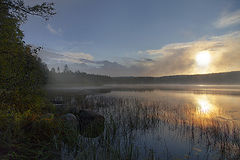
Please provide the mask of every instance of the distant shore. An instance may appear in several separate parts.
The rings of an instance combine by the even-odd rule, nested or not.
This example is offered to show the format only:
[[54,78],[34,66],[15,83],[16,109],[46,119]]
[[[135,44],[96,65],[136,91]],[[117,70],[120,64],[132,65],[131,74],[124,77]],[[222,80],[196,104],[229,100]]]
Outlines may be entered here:
[[83,86],[75,84],[65,84],[63,85],[49,85],[45,86],[45,89],[49,92],[70,92],[82,94],[87,94],[104,93],[114,91],[149,91],[158,90],[173,91],[186,92],[190,92],[198,94],[213,94],[234,95],[240,95],[240,85],[199,85],[187,84],[189,85],[183,84],[132,84],[116,84],[97,86]]

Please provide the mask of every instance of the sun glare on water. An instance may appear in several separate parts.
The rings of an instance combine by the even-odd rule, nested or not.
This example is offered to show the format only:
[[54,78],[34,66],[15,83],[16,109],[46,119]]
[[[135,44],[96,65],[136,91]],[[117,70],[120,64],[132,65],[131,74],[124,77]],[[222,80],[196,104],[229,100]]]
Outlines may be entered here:
[[212,107],[210,103],[205,99],[199,99],[198,102],[200,108],[199,109],[200,112],[204,114],[208,114],[211,110],[212,108],[210,107]]
[[203,96],[196,97],[198,98],[196,100],[197,104],[197,115],[201,117],[206,117],[210,118],[210,117],[214,118],[213,117],[218,115],[218,110],[216,106],[209,101],[208,97],[203,95]]
[[199,66],[208,66],[209,62],[210,64],[211,58],[211,53],[210,55],[209,51],[200,51],[202,52],[198,52],[195,58],[196,61]]

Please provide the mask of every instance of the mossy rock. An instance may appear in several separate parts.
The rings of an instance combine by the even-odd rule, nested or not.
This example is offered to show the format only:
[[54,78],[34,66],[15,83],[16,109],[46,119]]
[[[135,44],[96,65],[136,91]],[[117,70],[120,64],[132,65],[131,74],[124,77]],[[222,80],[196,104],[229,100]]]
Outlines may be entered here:
[[91,111],[85,110],[80,110],[78,114],[79,125],[80,133],[82,136],[90,138],[94,138],[99,136],[99,135],[103,133],[104,129],[104,124],[105,118],[101,115],[97,113]]

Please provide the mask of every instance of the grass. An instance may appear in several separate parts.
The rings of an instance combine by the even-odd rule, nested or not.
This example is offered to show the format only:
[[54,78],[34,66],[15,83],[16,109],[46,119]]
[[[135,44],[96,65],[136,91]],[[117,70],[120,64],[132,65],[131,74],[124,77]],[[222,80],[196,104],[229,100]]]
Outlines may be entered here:
[[27,94],[20,93],[16,92],[5,91],[0,93],[0,155],[0,159],[11,159],[15,160],[28,159],[59,159],[60,155],[61,147],[59,147],[62,143],[66,143],[70,147],[75,148],[75,140],[78,134],[77,132],[63,122],[55,112],[55,107],[49,103],[47,99],[42,96],[41,93]]
[[0,148],[4,150],[0,154],[1,159],[58,159],[61,148],[57,146],[59,146],[64,142],[68,144],[73,148],[76,139],[77,133],[62,122],[61,119],[55,118],[42,118],[41,115],[27,111],[22,114],[14,112],[1,112],[0,117],[1,126],[0,131],[1,129]]
[[[240,128],[239,123],[233,121],[229,121],[207,117],[196,117],[196,109],[191,104],[171,106],[160,102],[137,99],[132,97],[128,98],[122,98],[99,96],[88,96],[85,101],[81,101],[80,108],[89,108],[100,113],[105,116],[107,122],[105,131],[102,137],[99,138],[101,143],[96,143],[94,154],[101,159],[109,158],[107,156],[109,151],[116,154],[110,154],[110,160],[111,158],[118,159],[124,159],[124,157],[128,159],[156,159],[160,158],[165,159],[174,159],[178,158],[183,159],[196,159],[196,157],[202,157],[193,154],[201,154],[203,158],[216,159],[238,159],[240,155]],[[157,128],[164,130],[169,130],[174,133],[174,136],[178,139],[183,139],[191,142],[191,151],[185,154],[189,156],[176,157],[169,149],[168,151],[167,142],[162,136],[163,140],[158,142],[163,144],[159,151],[155,148],[151,148],[151,144],[147,144],[145,150],[139,141],[139,133],[145,134],[147,132]],[[102,142],[107,150],[101,150]],[[195,146],[201,146],[201,148],[193,149],[192,145]]]
[[[52,109],[53,116],[45,116],[48,111],[39,112],[28,110],[20,113],[13,110],[2,109],[0,112],[0,142],[0,155],[1,159],[44,159],[81,160],[104,159],[129,160],[142,159],[146,160],[161,159],[195,159],[238,159],[240,156],[240,128],[238,123],[233,121],[227,121],[210,117],[204,117],[196,118],[197,109],[192,104],[176,105],[171,105],[167,103],[134,98],[135,97],[121,98],[96,95],[78,98],[76,102],[79,108],[71,111],[77,115],[78,109],[89,109],[104,115],[105,119],[105,130],[96,138],[88,138],[79,134],[78,130],[73,129],[61,121],[59,117],[61,113],[57,113]],[[168,139],[170,137],[177,140],[181,140],[189,150],[179,156],[171,148]],[[159,148],[153,147],[149,141],[144,140],[144,137],[152,139],[158,144]],[[67,104],[71,104],[72,98],[68,97],[64,100]],[[159,139],[154,138],[157,134]],[[164,133],[171,134],[166,136]]]

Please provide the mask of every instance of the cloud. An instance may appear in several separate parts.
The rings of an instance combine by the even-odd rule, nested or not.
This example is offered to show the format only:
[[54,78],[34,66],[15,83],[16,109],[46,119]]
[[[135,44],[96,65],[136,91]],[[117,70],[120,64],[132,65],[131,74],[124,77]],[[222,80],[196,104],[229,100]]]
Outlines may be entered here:
[[62,29],[60,28],[57,30],[53,28],[50,24],[47,24],[47,28],[50,32],[51,33],[57,35],[61,35],[62,33]]
[[[170,44],[163,47],[157,50],[147,50],[146,54],[150,55],[154,54],[155,58],[153,63],[148,69],[149,73],[153,75],[186,74],[193,74],[202,73],[217,72],[237,70],[240,70],[240,65],[239,61],[240,57],[240,31],[231,33],[220,36],[211,37],[204,40],[200,40],[186,43],[180,43]],[[211,53],[212,61],[209,66],[205,67],[201,67],[196,64],[195,58],[197,53],[201,51],[207,50]]]
[[[59,53],[46,51],[42,55],[43,61],[48,64],[49,68],[53,67],[57,68],[59,66],[61,69],[66,63],[74,71],[80,70],[81,71],[90,73],[107,75],[114,76],[158,76],[182,74],[196,74],[203,73],[222,72],[229,71],[240,70],[240,31],[235,32],[219,36],[215,36],[190,42],[182,43],[177,43],[169,44],[164,46],[159,49],[151,49],[144,51],[142,51],[141,56],[146,58],[124,58],[117,61],[113,62],[106,60],[97,61],[89,54],[81,52],[73,53],[75,52],[65,52]],[[196,62],[195,58],[198,52],[208,50],[211,55],[211,63],[205,67],[199,66]]]
[[[71,70],[76,71],[80,70],[79,71],[96,74],[109,75],[113,76],[126,75],[130,75],[136,71],[133,66],[129,67],[128,67],[117,62],[111,62],[107,60],[99,61],[94,61],[92,55],[81,52],[77,53],[67,52],[62,52],[60,53],[55,51],[49,50],[42,50],[38,55],[42,60],[43,62],[47,64],[48,68],[51,69],[52,67],[56,68],[60,67],[60,70],[63,70],[65,64],[67,64]],[[149,61],[151,60],[146,60]]]
[[89,54],[81,52],[57,52],[49,50],[42,50],[38,55],[42,60],[44,62],[49,65],[57,63],[67,64],[74,63],[83,63],[82,59],[86,59],[91,60],[93,59],[93,56]]
[[93,58],[93,56],[87,53],[79,52],[65,52],[61,54],[65,55],[64,56],[69,58],[81,60],[82,59],[92,60]]
[[237,11],[229,13],[226,13],[221,16],[223,17],[221,17],[214,23],[215,27],[219,28],[223,28],[235,25],[240,24],[240,10],[237,10]]

